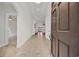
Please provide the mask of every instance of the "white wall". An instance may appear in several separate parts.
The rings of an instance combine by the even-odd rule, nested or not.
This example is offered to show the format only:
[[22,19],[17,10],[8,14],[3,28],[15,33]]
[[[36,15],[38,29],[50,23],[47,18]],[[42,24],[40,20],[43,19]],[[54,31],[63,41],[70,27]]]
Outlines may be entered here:
[[6,16],[7,24],[6,23],[7,27],[6,27],[8,31],[7,36],[8,34],[8,37],[16,36],[17,34],[17,21],[10,21],[8,17],[12,15],[17,16],[17,14],[16,10],[12,4],[8,2],[3,4],[5,5]]
[[4,46],[4,45],[8,44],[8,20],[6,16],[9,12],[10,13],[14,14],[15,13],[15,9],[14,11],[12,4],[11,5],[6,3],[0,2],[0,47]]
[[7,2],[8,3],[5,3],[6,12],[9,13],[16,13],[16,10],[12,4]]
[[[15,3],[17,2],[13,3],[14,8],[15,7],[18,14],[17,15],[17,46],[18,48],[22,46],[31,36],[33,31],[32,32],[32,27],[33,23],[31,22],[33,22],[31,17],[29,13],[29,10],[27,6],[27,3]],[[4,18],[6,18],[5,14],[6,16],[5,6],[2,6],[5,4],[1,3],[3,4],[0,3],[0,46],[4,45],[8,40],[8,36],[7,29],[8,31],[7,27],[8,28],[6,24],[8,24],[8,22],[6,21],[9,21]],[[6,13],[10,13],[9,12],[7,9],[8,12]],[[6,38],[6,39],[5,40],[5,38]]]
[[50,8],[51,4],[50,2],[48,5],[48,10],[46,15],[45,24],[45,34],[46,38],[50,40],[51,28],[51,6]]
[[6,41],[7,45],[9,40],[8,39],[17,35],[17,25],[16,21],[9,21],[9,18],[7,18],[11,15],[13,15],[17,16],[17,13],[13,5],[12,4],[7,2],[8,3],[2,3],[4,4],[5,14],[5,43]]
[[32,31],[33,27],[33,22],[31,16],[30,16],[28,7],[27,3],[23,3],[25,2],[21,3],[23,2],[19,3],[13,3],[16,8],[18,12],[17,17],[17,48],[21,47],[32,35],[33,29]]
[[4,44],[5,42],[5,11],[4,6],[1,2],[0,5],[0,47],[6,44]]

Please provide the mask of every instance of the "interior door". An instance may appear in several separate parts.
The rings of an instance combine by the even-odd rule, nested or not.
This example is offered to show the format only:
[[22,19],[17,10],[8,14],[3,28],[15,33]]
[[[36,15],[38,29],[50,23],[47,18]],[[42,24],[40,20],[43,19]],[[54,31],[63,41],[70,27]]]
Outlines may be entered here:
[[79,25],[78,22],[78,17],[79,13],[78,8],[79,3],[73,2],[75,3],[70,2],[72,3],[66,2],[61,2],[63,3],[59,2],[55,3],[56,2],[52,3],[52,7],[51,18],[51,52],[53,56],[58,57],[63,57],[76,56],[77,54],[78,48],[76,47],[78,43],[77,41],[79,38],[78,36],[74,36],[77,35],[79,35],[78,27],[77,26]]

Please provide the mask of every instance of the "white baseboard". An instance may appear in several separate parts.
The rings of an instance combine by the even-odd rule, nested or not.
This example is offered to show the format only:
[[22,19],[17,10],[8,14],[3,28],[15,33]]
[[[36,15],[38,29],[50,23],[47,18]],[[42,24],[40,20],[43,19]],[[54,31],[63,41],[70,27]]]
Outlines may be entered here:
[[[26,39],[21,43],[20,44],[19,46],[17,43],[17,48],[21,48],[21,46],[22,46],[26,43],[27,39],[28,41],[29,39],[32,35]],[[18,39],[17,38],[17,40],[18,40]]]
[[27,40],[25,40],[20,44],[18,45],[17,43],[17,48],[19,48],[24,45]]
[[8,42],[5,43],[0,45],[0,47],[2,47],[8,45]]

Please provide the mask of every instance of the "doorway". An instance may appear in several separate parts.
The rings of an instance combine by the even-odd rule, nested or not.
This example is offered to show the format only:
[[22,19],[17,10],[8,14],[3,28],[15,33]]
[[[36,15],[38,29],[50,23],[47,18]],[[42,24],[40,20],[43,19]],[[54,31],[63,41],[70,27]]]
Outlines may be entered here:
[[16,47],[17,43],[17,15],[12,13],[8,13],[7,15],[8,23],[8,45],[12,45],[12,46]]

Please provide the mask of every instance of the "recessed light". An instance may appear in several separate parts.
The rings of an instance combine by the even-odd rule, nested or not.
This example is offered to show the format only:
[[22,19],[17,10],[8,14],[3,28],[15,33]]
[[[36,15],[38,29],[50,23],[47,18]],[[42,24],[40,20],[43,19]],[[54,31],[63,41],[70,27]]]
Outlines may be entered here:
[[36,2],[34,3],[40,4],[42,2]]

